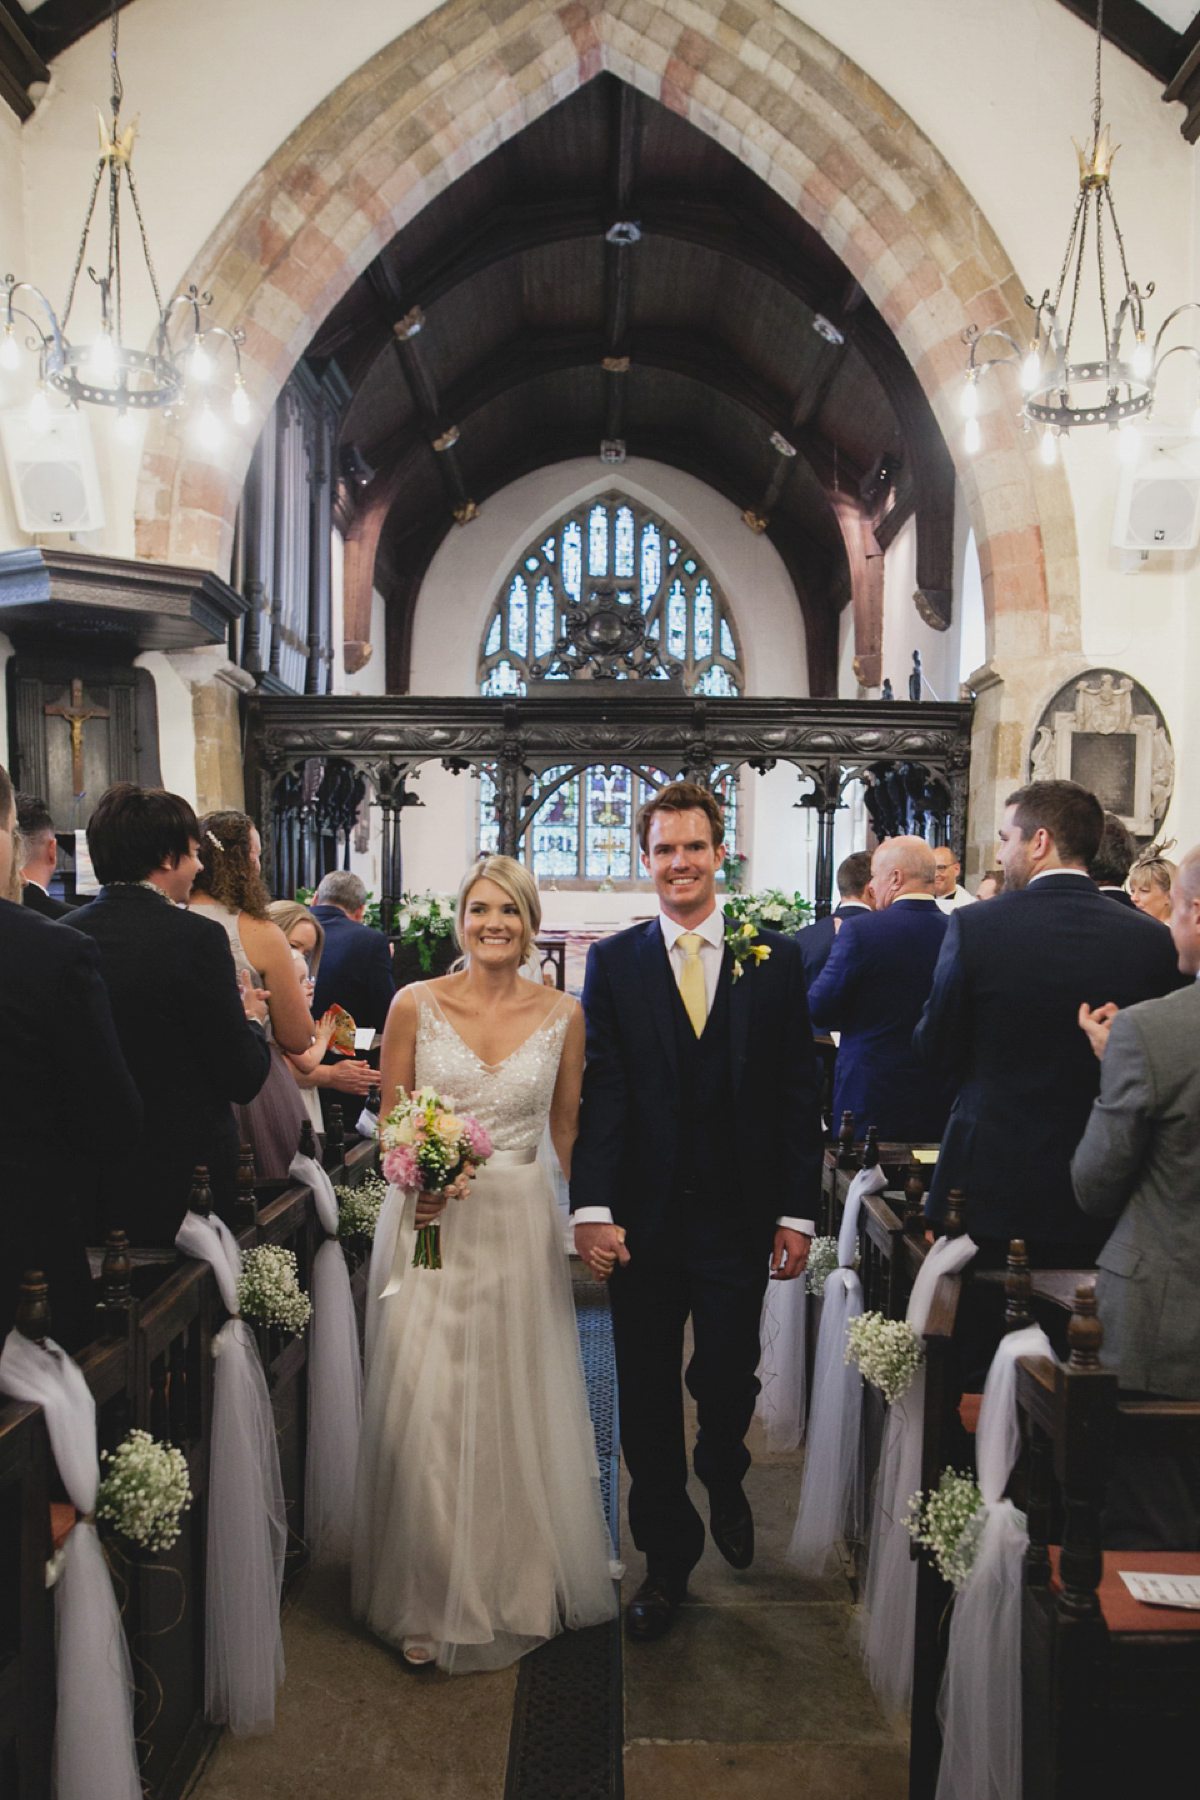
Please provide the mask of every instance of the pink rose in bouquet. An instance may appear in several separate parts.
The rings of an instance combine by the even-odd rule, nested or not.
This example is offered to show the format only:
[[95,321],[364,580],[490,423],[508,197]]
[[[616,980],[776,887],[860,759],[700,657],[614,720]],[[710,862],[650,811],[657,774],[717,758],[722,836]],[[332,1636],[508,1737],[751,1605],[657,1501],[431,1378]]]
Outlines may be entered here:
[[[380,1120],[379,1135],[385,1177],[398,1186],[464,1199],[477,1169],[492,1155],[493,1147],[488,1133],[473,1116],[456,1112],[454,1102],[425,1087],[410,1095],[400,1088],[390,1114]],[[412,1267],[441,1269],[440,1227],[437,1221],[418,1229]]]

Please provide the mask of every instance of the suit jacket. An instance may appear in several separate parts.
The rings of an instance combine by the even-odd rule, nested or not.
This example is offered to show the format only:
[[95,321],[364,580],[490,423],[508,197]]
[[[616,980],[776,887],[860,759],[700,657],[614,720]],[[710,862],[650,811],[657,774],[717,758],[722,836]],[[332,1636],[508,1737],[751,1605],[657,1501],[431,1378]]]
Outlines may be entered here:
[[326,933],[313,1001],[314,1018],[318,1018],[336,1001],[352,1015],[357,1025],[382,1031],[395,987],[389,945],[382,933],[351,920],[339,906],[323,905],[313,908]]
[[1101,1067],[1100,1092],[1071,1166],[1078,1205],[1093,1219],[1116,1222],[1098,1257],[1097,1300],[1104,1329],[1103,1361],[1119,1368],[1121,1386],[1182,1399],[1200,1399],[1200,988],[1193,982],[1179,992],[1122,1010],[1113,1022]]
[[913,1042],[930,1066],[960,1080],[929,1197],[931,1216],[941,1217],[951,1187],[965,1191],[970,1234],[1077,1245],[1086,1257],[1098,1249],[1102,1234],[1075,1204],[1069,1166],[1098,1090],[1100,1066],[1076,1020],[1080,1003],[1129,1005],[1173,991],[1182,983],[1170,934],[1159,922],[1109,902],[1085,873],[1054,874],[951,915],[936,970],[933,989]]
[[77,909],[51,896],[38,884],[31,881],[24,886],[22,893],[22,902],[23,906],[51,920],[61,920]]
[[186,1210],[195,1164],[208,1165],[218,1199],[235,1171],[238,1139],[231,1102],[247,1103],[261,1090],[271,1065],[265,1033],[244,1014],[228,938],[219,924],[177,907],[139,885],[105,887],[97,900],[73,913],[66,927],[95,940],[123,1054],[144,1103],[144,1124],[140,1142],[101,1171],[97,1200],[104,1223],[125,1227],[134,1244],[171,1245]]
[[1138,910],[1132,896],[1123,888],[1108,886],[1101,886],[1098,891],[1108,899],[1133,910]]
[[828,916],[802,928],[792,935],[802,958],[806,988],[810,988],[825,966],[838,935],[834,921],[869,914],[871,909],[863,903],[855,901],[842,901]]
[[[602,1206],[626,1229],[631,1250],[653,1239],[666,1217],[679,1155],[680,1094],[673,994],[675,981],[657,918],[596,943],[589,953],[584,992],[587,1050],[579,1133],[572,1156],[571,1207]],[[800,958],[793,939],[764,930],[759,936],[772,954],[733,981],[728,951],[720,979],[730,981],[728,1019],[734,1101],[739,1122],[744,1121],[740,1190],[728,1203],[738,1209],[751,1241],[769,1240],[777,1216],[814,1217],[817,1208],[823,1155],[818,1080]]]
[[836,1120],[847,1110],[853,1114],[860,1138],[874,1124],[882,1141],[940,1142],[955,1089],[952,1077],[932,1073],[915,1054],[911,1040],[929,995],[949,919],[932,899],[900,898],[883,910],[861,914],[844,922],[822,972],[808,992],[813,1025],[841,1032],[834,1070],[833,1114]]
[[24,906],[0,900],[0,1334],[10,1327],[23,1269],[40,1267],[47,1275],[55,1338],[71,1349],[88,1340],[91,1296],[85,1249],[86,1237],[76,1178],[82,1168],[106,1163],[136,1138],[142,1124],[142,1104],[120,1048],[94,944]]

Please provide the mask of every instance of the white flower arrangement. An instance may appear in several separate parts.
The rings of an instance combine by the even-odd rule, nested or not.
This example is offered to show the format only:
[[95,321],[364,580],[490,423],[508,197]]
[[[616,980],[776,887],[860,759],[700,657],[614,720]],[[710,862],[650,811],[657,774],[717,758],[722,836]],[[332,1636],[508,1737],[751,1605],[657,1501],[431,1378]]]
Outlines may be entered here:
[[958,1590],[963,1586],[974,1562],[983,1522],[981,1491],[972,1476],[947,1468],[941,1474],[937,1489],[927,1495],[921,1490],[910,1498],[904,1522],[915,1541],[931,1550],[938,1568],[945,1580]]
[[279,1327],[297,1335],[307,1325],[312,1310],[310,1298],[299,1288],[296,1256],[292,1251],[280,1246],[267,1244],[256,1247],[244,1253],[242,1270],[238,1283],[238,1306],[243,1317],[257,1324]]
[[811,1241],[806,1268],[806,1282],[808,1294],[814,1297],[823,1297],[826,1279],[838,1266],[838,1243],[835,1237],[819,1236]]
[[171,1549],[180,1535],[180,1517],[191,1505],[192,1493],[186,1458],[180,1449],[152,1438],[145,1430],[132,1429],[114,1452],[102,1452],[101,1461],[108,1466],[97,1492],[96,1517],[110,1522],[121,1535],[148,1550]]
[[845,1361],[857,1363],[863,1378],[882,1392],[890,1405],[903,1396],[924,1359],[923,1341],[906,1321],[891,1321],[878,1312],[867,1312],[847,1324]]
[[723,907],[726,917],[784,933],[793,932],[811,920],[813,913],[812,904],[797,892],[789,896],[776,889],[767,889],[757,893],[730,892],[723,897]]
[[396,927],[402,944],[416,946],[423,973],[429,974],[433,967],[433,956],[439,945],[454,932],[455,896],[427,893],[423,895],[402,894]]
[[334,1190],[338,1201],[338,1238],[372,1238],[387,1191],[387,1184],[379,1174],[370,1173],[356,1187],[338,1186]]

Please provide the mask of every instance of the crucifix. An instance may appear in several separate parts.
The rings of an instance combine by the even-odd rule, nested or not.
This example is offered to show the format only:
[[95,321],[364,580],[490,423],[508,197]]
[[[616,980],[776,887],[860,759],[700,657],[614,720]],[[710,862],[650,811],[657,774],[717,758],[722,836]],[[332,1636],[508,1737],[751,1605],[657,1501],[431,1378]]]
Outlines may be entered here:
[[92,719],[106,719],[110,717],[108,709],[101,708],[87,709],[83,708],[83,685],[81,679],[73,679],[71,685],[71,707],[45,705],[43,709],[45,715],[61,717],[68,723],[71,738],[73,795],[77,800],[84,792],[83,728],[85,722]]

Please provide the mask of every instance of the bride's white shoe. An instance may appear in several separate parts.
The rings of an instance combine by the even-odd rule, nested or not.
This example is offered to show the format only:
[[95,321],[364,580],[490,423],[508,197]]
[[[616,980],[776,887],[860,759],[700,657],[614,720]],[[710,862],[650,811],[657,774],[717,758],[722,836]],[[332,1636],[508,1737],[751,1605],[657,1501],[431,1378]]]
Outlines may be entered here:
[[405,1662],[416,1669],[433,1664],[436,1658],[436,1646],[432,1638],[425,1636],[414,1636],[405,1638],[402,1645],[402,1652]]

